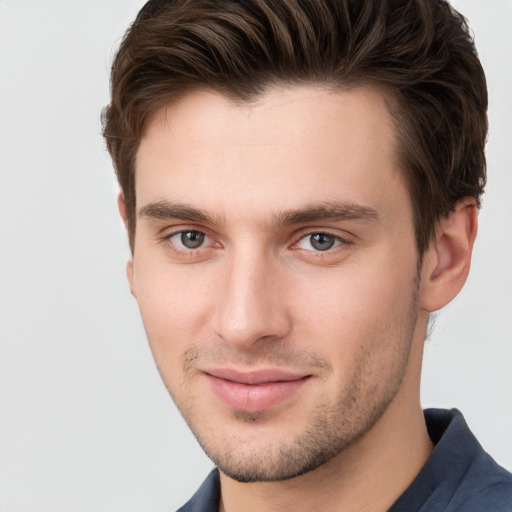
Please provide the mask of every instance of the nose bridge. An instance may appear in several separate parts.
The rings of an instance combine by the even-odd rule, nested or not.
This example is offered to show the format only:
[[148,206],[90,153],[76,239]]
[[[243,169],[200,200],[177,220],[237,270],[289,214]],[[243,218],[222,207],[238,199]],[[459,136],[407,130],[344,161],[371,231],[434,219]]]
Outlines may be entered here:
[[219,301],[217,305],[216,331],[227,343],[241,347],[248,346],[263,338],[279,338],[285,335],[289,328],[289,324],[285,304],[281,299],[279,292],[277,264],[270,255],[250,244],[240,247],[234,248],[227,257],[222,278],[223,293],[219,295]]

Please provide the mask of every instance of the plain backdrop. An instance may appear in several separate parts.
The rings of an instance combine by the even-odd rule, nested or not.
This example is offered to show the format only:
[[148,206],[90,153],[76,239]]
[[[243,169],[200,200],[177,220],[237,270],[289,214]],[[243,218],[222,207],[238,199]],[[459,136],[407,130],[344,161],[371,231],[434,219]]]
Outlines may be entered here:
[[[138,0],[0,0],[0,512],[98,512],[173,511],[187,500],[211,468],[162,386],[146,342],[137,307],[125,282],[124,267],[129,254],[125,234],[115,208],[117,188],[100,133],[100,109],[108,102],[108,74],[112,56],[124,31],[144,2]],[[422,398],[424,406],[459,407],[482,444],[502,464],[512,470],[512,127],[512,2],[508,0],[460,0],[454,3],[469,19],[490,85],[490,132],[487,152],[489,177],[471,275],[462,294],[437,316],[434,331],[426,346]]]

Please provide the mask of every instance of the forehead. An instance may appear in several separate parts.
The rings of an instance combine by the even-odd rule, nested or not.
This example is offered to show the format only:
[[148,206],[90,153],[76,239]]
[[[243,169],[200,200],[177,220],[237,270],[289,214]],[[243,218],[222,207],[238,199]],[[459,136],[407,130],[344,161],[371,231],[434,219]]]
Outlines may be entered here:
[[207,91],[195,92],[157,111],[149,124],[139,147],[136,160],[136,192],[138,209],[148,203],[165,200],[195,204],[200,201],[203,209],[214,209],[220,215],[244,211],[261,212],[258,207],[273,211],[293,209],[307,204],[342,200],[360,204],[370,203],[372,208],[385,208],[398,189],[408,201],[396,162],[395,136],[388,98],[382,92],[367,88],[359,88],[346,91],[336,91],[311,86],[268,89],[265,94],[250,102],[240,103],[214,92]]

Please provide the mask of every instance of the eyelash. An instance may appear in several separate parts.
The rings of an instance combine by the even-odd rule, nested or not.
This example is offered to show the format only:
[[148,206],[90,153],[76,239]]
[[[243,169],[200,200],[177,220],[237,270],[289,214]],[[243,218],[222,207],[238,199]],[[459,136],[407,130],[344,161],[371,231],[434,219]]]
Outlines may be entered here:
[[181,256],[193,257],[197,256],[199,252],[207,247],[202,245],[196,248],[181,247],[171,240],[174,236],[180,235],[182,236],[187,233],[196,233],[204,236],[205,240],[208,239],[213,242],[213,239],[205,232],[198,229],[182,229],[165,235],[163,238],[163,242],[175,253]]
[[[312,254],[316,257],[320,257],[324,255],[328,255],[334,253],[339,246],[345,247],[352,244],[352,241],[339,235],[334,234],[324,230],[310,230],[309,232],[303,233],[300,236],[297,240],[292,246],[293,249],[306,251]],[[335,244],[334,247],[330,247],[323,251],[321,250],[316,250],[304,249],[299,247],[299,243],[314,235],[322,235],[333,239]]]
[[[327,256],[335,252],[337,248],[341,246],[345,248],[353,242],[348,239],[324,230],[311,230],[305,233],[301,233],[296,239],[290,247],[292,249],[305,251],[317,257]],[[219,247],[222,245],[214,242],[213,237],[209,236],[206,232],[196,229],[181,229],[168,234],[163,237],[163,242],[175,253],[181,256],[192,257],[198,257],[201,251],[208,248],[208,246],[200,246],[196,248],[182,248],[170,240],[177,235],[182,235],[188,233],[196,233],[203,236]],[[299,247],[300,242],[314,235],[322,235],[333,239],[336,245],[325,250],[317,250],[307,249]]]

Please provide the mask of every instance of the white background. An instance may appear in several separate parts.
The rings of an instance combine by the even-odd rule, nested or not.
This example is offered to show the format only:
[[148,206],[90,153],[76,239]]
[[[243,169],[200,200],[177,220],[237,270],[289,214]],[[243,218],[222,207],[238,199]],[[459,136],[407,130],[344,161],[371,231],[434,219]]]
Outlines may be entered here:
[[[100,133],[100,108],[108,102],[108,71],[112,56],[123,32],[144,2],[137,0],[0,0],[0,512],[91,512],[172,511],[188,499],[211,467],[171,403],[156,371],[145,338],[135,301],[130,296],[123,272],[129,249],[115,208],[116,184]],[[512,127],[512,2],[508,0],[458,0],[455,5],[469,18],[489,81],[490,97],[489,178],[471,276],[463,293],[437,317],[435,332],[427,344],[422,397],[425,406],[460,407],[479,440],[498,461],[512,470]]]

